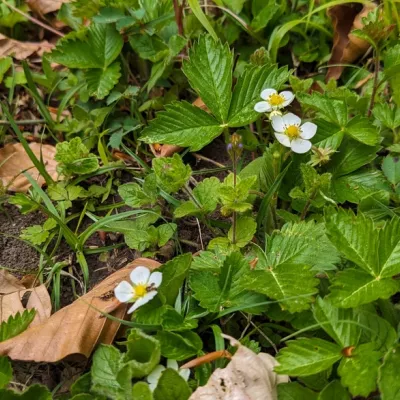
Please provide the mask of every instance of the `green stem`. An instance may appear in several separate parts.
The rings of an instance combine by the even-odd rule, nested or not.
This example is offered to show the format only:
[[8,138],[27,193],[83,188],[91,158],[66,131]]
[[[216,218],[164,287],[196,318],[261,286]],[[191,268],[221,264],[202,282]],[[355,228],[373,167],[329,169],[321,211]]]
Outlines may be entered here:
[[[233,211],[232,222],[232,232],[233,230],[232,239],[232,243],[235,244],[236,244],[236,239],[237,219],[237,215],[236,211]],[[233,181],[234,189],[236,189],[237,179],[237,166],[236,157],[234,157],[233,156],[232,161],[233,179],[234,177]]]
[[368,117],[370,117],[372,113],[372,110],[374,106],[376,93],[378,88],[379,67],[380,65],[380,52],[378,48],[376,48],[375,52],[374,77],[373,88],[370,103],[367,114]]

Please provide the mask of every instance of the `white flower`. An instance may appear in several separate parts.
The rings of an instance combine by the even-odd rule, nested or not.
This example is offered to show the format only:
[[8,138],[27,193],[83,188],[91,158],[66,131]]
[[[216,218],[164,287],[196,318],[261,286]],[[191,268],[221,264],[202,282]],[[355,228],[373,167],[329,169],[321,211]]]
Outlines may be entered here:
[[[162,373],[166,368],[162,365],[157,365],[151,373],[146,378],[151,390],[154,391],[162,374]],[[180,369],[176,360],[168,359],[167,362],[167,368],[169,368],[174,369],[172,370],[178,371],[179,375],[186,381],[188,381],[190,373],[190,369]]]
[[131,313],[141,306],[147,303],[157,295],[157,289],[160,285],[162,281],[162,272],[156,272],[150,273],[150,271],[147,267],[141,266],[137,266],[130,274],[131,285],[128,281],[121,281],[114,290],[115,296],[120,302],[134,302],[133,306],[127,312]]
[[266,101],[257,102],[255,106],[254,110],[261,113],[274,111],[285,107],[289,105],[294,99],[294,94],[290,91],[284,91],[278,94],[278,92],[274,89],[269,88],[262,91],[261,94],[261,98]]
[[283,145],[287,147],[290,147],[293,152],[301,154],[305,153],[311,149],[312,145],[308,139],[311,139],[316,133],[317,127],[314,123],[308,122],[301,125],[301,119],[297,116],[291,113],[289,113],[282,116],[273,116],[271,119],[275,135],[278,141]]

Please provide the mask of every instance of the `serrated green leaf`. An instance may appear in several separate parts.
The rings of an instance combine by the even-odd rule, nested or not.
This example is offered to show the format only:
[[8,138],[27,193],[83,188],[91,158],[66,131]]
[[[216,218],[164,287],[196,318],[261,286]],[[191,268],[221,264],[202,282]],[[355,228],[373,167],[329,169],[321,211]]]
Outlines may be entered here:
[[376,389],[377,383],[378,369],[380,364],[379,360],[381,356],[380,352],[375,351],[373,343],[366,343],[358,346],[353,350],[351,356],[343,358],[338,368],[338,373],[341,377],[341,381],[344,386],[349,388],[349,390],[353,396],[360,396],[367,397],[370,393]]
[[198,95],[221,123],[226,123],[228,115],[231,97],[233,57],[228,45],[224,45],[220,42],[207,35],[202,35],[189,52],[189,60],[183,63],[183,71],[187,77],[191,86],[195,89]]
[[250,217],[246,217],[242,216],[237,219],[236,225],[235,242],[233,241],[234,237],[234,231],[233,226],[229,229],[228,234],[228,239],[239,248],[245,247],[248,243],[252,240],[257,228],[257,225],[254,219]]
[[157,200],[157,182],[155,174],[150,174],[145,177],[142,187],[136,183],[129,183],[122,185],[118,187],[118,193],[126,203],[129,207],[137,208],[141,207],[145,205],[153,205]]
[[[384,63],[385,71],[384,69],[385,76],[388,80],[397,76],[398,78],[400,71],[400,44],[396,44],[396,45],[388,48],[385,54],[384,59]],[[394,86],[393,84],[393,88],[394,90]]]
[[104,99],[118,82],[121,76],[120,69],[120,63],[116,62],[104,69],[91,69],[86,72],[85,76],[89,93],[92,96],[94,96],[98,99]]
[[153,62],[157,62],[169,54],[169,49],[167,45],[160,39],[156,35],[151,36],[144,34],[135,34],[129,37],[129,42],[134,51],[143,59],[147,59]]
[[380,139],[379,131],[377,127],[373,125],[369,119],[361,116],[357,116],[353,118],[346,124],[345,131],[348,134],[354,139],[362,143],[370,146],[374,146],[378,144]]
[[161,345],[161,353],[165,358],[181,361],[193,356],[196,356],[201,350],[203,345],[201,340],[199,336],[195,333],[190,331],[186,332],[175,333],[171,332],[163,331],[159,331],[156,336],[159,341]]
[[165,245],[173,236],[175,233],[177,229],[177,225],[173,223],[166,223],[168,224],[164,224],[160,225],[157,229],[158,235],[158,246],[161,247]]
[[158,113],[156,119],[150,121],[149,127],[145,128],[140,139],[147,143],[160,143],[177,145],[183,147],[190,147],[190,151],[198,151],[222,133],[223,128],[217,120],[203,110],[184,101],[180,102],[174,102],[166,106],[166,111]]
[[233,91],[231,103],[229,111],[228,124],[231,127],[238,127],[243,126],[255,121],[261,115],[254,110],[254,105],[261,100],[260,94],[263,89],[272,88],[279,90],[287,80],[290,74],[285,66],[279,69],[274,66],[264,66],[260,67],[246,68],[243,74],[239,77],[237,82]]
[[35,245],[39,245],[45,242],[49,236],[49,232],[43,229],[44,228],[40,225],[34,225],[29,227],[22,230],[20,235],[21,239],[28,241],[33,244]]
[[394,157],[390,155],[386,156],[382,164],[382,170],[389,182],[393,185],[397,185],[400,181],[400,166],[399,157]]
[[154,391],[154,400],[164,400],[168,399],[181,400],[188,400],[191,394],[191,391],[189,387],[187,382],[180,376],[178,372],[170,368],[163,371],[156,388]]
[[92,23],[89,27],[82,31],[77,32],[73,32],[61,39],[54,50],[48,56],[50,60],[66,66],[69,68],[84,68],[82,69],[96,68],[105,69],[117,58],[121,51],[123,46],[123,39],[112,24],[106,24]]
[[330,382],[320,393],[317,400],[350,400],[351,398],[347,390],[341,385],[340,381],[336,380]]
[[309,376],[329,368],[342,357],[341,348],[337,345],[322,339],[316,338],[305,338],[287,342],[287,347],[280,350],[276,358],[280,365],[274,368],[280,374],[287,374],[291,376]]
[[187,201],[182,203],[176,208],[174,212],[174,216],[177,218],[181,218],[185,216],[192,215],[197,215],[202,214],[202,210],[195,205],[193,201]]
[[146,382],[138,382],[133,385],[132,390],[132,399],[137,400],[153,400],[153,395],[151,390],[149,386]]
[[52,400],[52,395],[46,387],[42,385],[34,384],[22,393],[18,393],[12,390],[0,389],[0,398],[3,400]]
[[387,352],[385,356],[382,364],[379,369],[378,385],[382,400],[393,400],[397,398],[400,392],[400,381],[398,377],[398,373],[400,366],[400,345],[397,344]]
[[0,357],[0,389],[6,387],[11,380],[13,375],[12,367],[10,362],[7,357]]
[[318,395],[311,390],[301,385],[297,382],[291,382],[287,383],[281,383],[277,386],[278,400],[298,400],[302,399],[306,400],[317,400]]
[[350,307],[356,307],[363,304],[367,304],[380,298],[383,299],[387,299],[400,289],[400,282],[389,278],[378,279],[368,273],[361,270],[353,269],[348,269],[338,273],[332,283],[330,287],[331,294],[328,297],[333,303],[339,307],[349,308]]
[[35,308],[30,310],[25,310],[22,314],[18,311],[14,316],[12,315],[6,320],[8,321],[3,321],[0,325],[0,342],[2,342],[18,335],[27,329],[30,324],[33,320],[36,314]]
[[[395,106],[394,107],[386,103],[379,103],[374,106],[373,110],[373,114],[376,119],[382,124],[386,127],[393,130],[400,126],[400,108]],[[400,60],[399,63],[400,66]]]
[[162,316],[162,326],[165,331],[178,332],[196,329],[198,324],[197,319],[189,319],[185,318],[174,309],[169,307]]

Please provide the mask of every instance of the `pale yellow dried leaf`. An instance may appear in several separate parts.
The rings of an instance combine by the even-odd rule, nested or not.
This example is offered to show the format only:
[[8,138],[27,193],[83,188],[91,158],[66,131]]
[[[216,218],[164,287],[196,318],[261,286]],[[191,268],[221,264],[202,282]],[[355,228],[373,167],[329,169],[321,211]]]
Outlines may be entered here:
[[68,0],[26,0],[26,2],[32,11],[36,12],[43,15],[52,12],[59,10],[63,3],[66,3],[70,1]]
[[0,58],[8,56],[12,56],[18,60],[23,60],[33,55],[42,56],[46,52],[51,51],[54,46],[47,41],[35,42],[24,42],[8,38],[8,37],[0,33]]

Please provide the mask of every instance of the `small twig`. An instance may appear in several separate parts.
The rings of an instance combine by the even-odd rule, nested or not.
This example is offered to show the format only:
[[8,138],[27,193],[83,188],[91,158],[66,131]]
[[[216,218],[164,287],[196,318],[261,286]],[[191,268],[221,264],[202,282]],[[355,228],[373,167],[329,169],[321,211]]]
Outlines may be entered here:
[[181,37],[182,36],[184,35],[183,22],[183,4],[181,5],[179,5],[179,1],[177,0],[173,0],[173,4],[175,16],[176,23],[178,28],[178,33]]
[[34,23],[51,32],[61,37],[62,37],[66,36],[64,34],[56,30],[50,26],[33,17],[28,14],[25,13],[16,7],[8,3],[4,0],[2,0],[3,3],[12,10],[17,13],[23,16],[27,19]]
[[220,168],[225,168],[225,165],[222,164],[218,162],[204,156],[196,153],[193,153],[193,155],[197,160],[201,160],[206,161]]
[[200,224],[198,218],[196,218],[197,225],[199,230],[199,235],[201,247],[202,250],[204,250],[204,246],[202,238],[202,233]]
[[[15,124],[18,125],[30,125],[46,123],[46,120],[44,119],[33,119],[31,120],[20,120],[15,121]],[[5,120],[0,120],[0,126],[8,125],[12,125],[11,124],[9,121]]]

